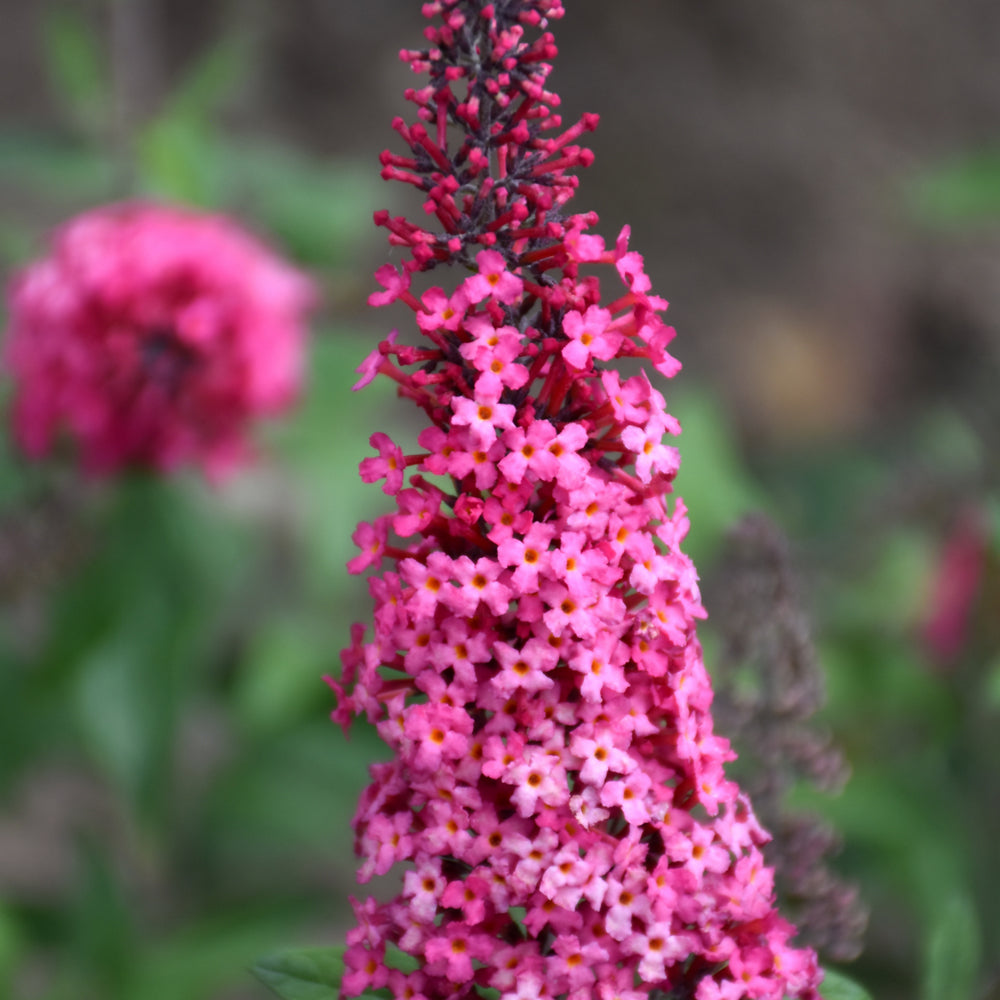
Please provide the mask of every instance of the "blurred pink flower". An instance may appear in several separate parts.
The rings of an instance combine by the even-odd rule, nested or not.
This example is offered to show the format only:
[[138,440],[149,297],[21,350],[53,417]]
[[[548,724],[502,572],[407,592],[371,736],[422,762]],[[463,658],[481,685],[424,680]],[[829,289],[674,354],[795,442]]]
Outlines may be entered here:
[[939,551],[927,607],[921,630],[926,649],[939,666],[953,667],[969,643],[974,613],[981,596],[989,546],[988,523],[983,512],[973,506],[962,511]]
[[4,353],[5,366],[14,383],[13,433],[19,447],[32,458],[46,454],[61,433],[74,441],[87,472],[107,475],[129,466],[167,471],[183,464],[199,465],[211,479],[222,477],[250,457],[248,426],[254,417],[280,412],[294,400],[301,380],[306,314],[314,298],[311,282],[226,218],[156,204],[124,203],[97,208],[74,218],[57,232],[50,253],[17,275],[8,294],[10,317]]

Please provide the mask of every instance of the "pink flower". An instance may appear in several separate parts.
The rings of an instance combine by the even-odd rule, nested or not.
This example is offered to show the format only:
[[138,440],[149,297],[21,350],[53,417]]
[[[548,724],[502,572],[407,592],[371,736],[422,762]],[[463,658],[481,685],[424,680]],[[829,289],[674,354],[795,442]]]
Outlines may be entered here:
[[679,455],[676,448],[662,444],[662,429],[649,425],[644,429],[630,424],[621,432],[622,443],[636,455],[636,474],[642,482],[649,483],[654,472],[662,475],[673,476],[679,468]]
[[562,351],[563,358],[576,369],[584,369],[592,358],[607,360],[615,357],[622,341],[622,335],[609,329],[611,315],[609,310],[590,305],[584,314],[574,311],[568,312],[563,321],[563,328],[570,339]]
[[451,983],[466,983],[471,979],[473,970],[472,961],[486,959],[494,947],[492,939],[487,935],[470,933],[467,926],[463,924],[449,924],[444,933],[427,941],[424,951],[428,963],[427,971],[433,974],[443,975]]
[[386,481],[382,491],[390,495],[398,493],[402,485],[405,466],[405,459],[400,448],[384,433],[378,432],[371,436],[370,443],[379,453],[378,457],[364,459],[360,466],[360,476],[365,483],[373,483],[385,477]]
[[474,614],[482,601],[494,615],[501,615],[506,611],[512,596],[512,591],[507,585],[499,580],[503,568],[493,559],[482,558],[474,562],[468,557],[463,555],[454,563],[454,572],[459,586],[456,592],[450,596],[451,605],[457,613],[467,616]]
[[432,920],[437,910],[440,898],[445,888],[445,881],[441,874],[441,862],[435,859],[429,861],[422,869],[406,871],[404,878],[403,895],[416,918],[425,921]]
[[390,815],[378,814],[372,818],[363,839],[363,848],[367,857],[366,863],[359,872],[358,878],[360,882],[367,882],[373,874],[385,874],[396,861],[403,860],[412,853],[412,838],[408,835],[412,824],[412,816],[408,811]]
[[368,300],[370,306],[380,306],[389,304],[402,296],[409,288],[411,279],[407,272],[400,272],[389,263],[379,268],[375,275],[376,279],[383,287],[385,291],[378,293],[372,293]]
[[583,763],[579,771],[580,781],[601,788],[606,780],[609,770],[624,775],[633,770],[636,765],[634,759],[618,747],[619,737],[612,729],[608,728],[594,734],[595,738],[588,738],[585,727],[578,727],[571,736],[570,750]]
[[356,391],[371,383],[382,368],[384,360],[383,347],[390,349],[394,346],[399,332],[393,329],[384,342],[368,355],[364,361],[357,367],[356,372],[362,377],[352,386],[352,390]]
[[555,527],[539,523],[532,523],[521,539],[513,536],[499,543],[497,551],[499,562],[504,566],[513,568],[511,582],[521,594],[537,591],[539,574],[547,570],[550,562],[549,545],[555,533]]
[[462,288],[470,302],[477,303],[489,297],[509,305],[515,302],[521,296],[523,289],[523,280],[518,276],[508,271],[506,261],[499,252],[485,250],[476,255],[480,273],[464,281]]
[[490,323],[474,324],[471,319],[466,325],[467,333],[486,326],[485,335],[461,346],[460,353],[471,361],[475,368],[481,373],[474,386],[476,394],[481,396],[500,395],[505,387],[517,390],[528,381],[529,371],[524,365],[516,363],[521,354],[523,346],[520,336],[513,327],[497,329]]
[[420,770],[435,771],[445,759],[456,759],[464,755],[468,746],[468,736],[472,730],[472,721],[463,710],[442,704],[425,703],[419,706],[419,711],[412,711],[407,714],[404,726],[404,734],[414,743],[413,767]]
[[971,508],[962,512],[939,552],[928,603],[921,629],[927,649],[940,666],[952,667],[968,642],[971,623],[983,586],[989,547],[986,519],[981,511]]
[[353,574],[361,573],[368,567],[379,562],[384,551],[388,532],[387,518],[380,518],[371,524],[364,522],[360,523],[353,535],[352,539],[362,552],[351,560],[347,565],[349,572]]
[[111,474],[129,466],[167,471],[183,464],[199,464],[212,479],[229,473],[250,456],[248,429],[255,417],[279,413],[295,399],[301,378],[305,316],[314,297],[309,282],[227,219],[154,204],[133,203],[106,206],[78,216],[57,232],[49,255],[21,272],[11,286],[5,363],[15,385],[12,417],[15,440],[30,457],[42,456],[63,433],[77,445],[83,466],[94,474]]
[[423,310],[417,310],[416,319],[421,330],[428,332],[442,329],[452,331],[456,330],[462,321],[467,305],[466,295],[460,291],[449,297],[439,288],[431,288],[422,296]]
[[508,698],[518,689],[529,691],[541,691],[553,687],[554,681],[547,672],[555,667],[559,659],[558,653],[547,644],[536,638],[527,640],[523,648],[518,649],[504,642],[498,642],[494,644],[495,655],[501,670],[490,679],[494,687],[504,698]]
[[696,946],[697,937],[694,933],[677,929],[672,922],[664,921],[647,925],[644,929],[631,934],[622,944],[624,950],[634,955],[639,959],[637,969],[639,977],[646,983],[660,983],[668,980],[667,968],[686,958]]
[[[695,627],[703,612],[694,567],[681,548],[688,524],[684,503],[668,498],[680,456],[663,438],[680,430],[645,370],[623,381],[611,365],[627,358],[669,377],[678,365],[664,350],[673,335],[626,229],[612,249],[588,231],[597,218],[569,212],[576,171],[591,159],[577,141],[597,117],[562,128],[546,83],[555,46],[546,26],[564,12],[560,0],[514,0],[498,5],[430,0],[426,48],[403,53],[415,71],[432,73],[432,83],[407,94],[419,106],[415,123],[393,123],[409,154],[383,154],[383,176],[416,184],[426,195],[424,224],[378,214],[394,245],[410,251],[399,271],[379,273],[386,295],[406,302],[408,275],[453,265],[452,292],[437,286],[411,302],[414,344],[384,341],[366,369],[389,375],[425,416],[417,454],[404,457],[387,439],[372,438],[380,457],[365,459],[363,478],[385,477],[396,509],[355,534],[375,604],[371,633],[353,632],[334,718],[365,712],[392,751],[392,760],[375,766],[354,823],[365,876],[399,860],[406,866],[402,893],[385,902],[354,903],[360,929],[349,936],[345,997],[394,982],[382,959],[390,945],[408,954],[418,967],[400,987],[432,1000],[494,988],[503,1000],[642,1000],[651,996],[818,998],[816,955],[789,945],[790,929],[773,906],[773,880],[759,853],[766,838],[737,786],[724,777],[729,745],[713,733],[710,685]],[[600,278],[577,270],[583,262],[603,269],[616,289],[604,300]]]
[[473,925],[480,923],[485,915],[486,905],[485,901],[489,890],[489,884],[482,878],[474,876],[470,876],[464,880],[457,880],[449,884],[441,899],[442,906],[460,909],[462,913],[466,923]]
[[467,426],[473,434],[479,448],[489,448],[494,444],[498,431],[513,428],[513,418],[516,408],[512,405],[499,402],[501,393],[497,392],[471,399],[455,396],[452,401],[454,412],[452,423],[456,426]]
[[550,977],[566,983],[569,990],[577,990],[587,986],[586,996],[590,994],[590,986],[594,983],[596,978],[594,969],[596,964],[609,958],[607,951],[595,942],[581,944],[575,935],[560,935],[553,949],[553,955],[548,958],[547,963]]
[[502,780],[514,786],[510,799],[522,817],[528,817],[534,814],[539,801],[550,806],[563,805],[569,799],[564,770],[557,759],[535,747],[525,749],[525,759],[517,763],[507,771]]

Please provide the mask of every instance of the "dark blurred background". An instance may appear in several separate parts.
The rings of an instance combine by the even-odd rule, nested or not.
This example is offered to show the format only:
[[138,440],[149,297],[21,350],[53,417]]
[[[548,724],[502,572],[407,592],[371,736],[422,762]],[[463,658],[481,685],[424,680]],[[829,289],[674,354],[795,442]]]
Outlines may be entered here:
[[[352,880],[348,818],[377,742],[361,730],[348,747],[324,719],[330,702],[317,676],[334,669],[350,620],[367,616],[362,585],[342,572],[354,523],[381,498],[352,480],[370,432],[404,420],[384,389],[349,400],[350,374],[387,324],[364,304],[386,249],[369,218],[377,207],[420,212],[376,177],[410,75],[396,53],[419,42],[419,0],[159,0],[0,0],[0,263],[6,276],[40,250],[46,231],[78,209],[125,196],[151,193],[237,214],[317,276],[325,292],[309,394],[302,412],[267,438],[272,460],[219,494],[191,482],[123,484],[116,496],[34,478],[6,461],[0,575],[6,597],[0,759],[0,989],[17,998],[237,999],[263,996],[244,970],[253,955],[287,944],[335,940]],[[983,0],[762,0],[662,0],[656,4],[569,0],[552,84],[570,121],[586,110],[602,115],[575,207],[596,210],[609,239],[626,223],[679,332],[674,351],[686,367],[666,397],[685,427],[679,488],[693,512],[692,551],[704,573],[709,609],[732,600],[726,567],[746,512],[763,509],[778,527],[830,695],[820,723],[855,775],[838,798],[818,796],[796,779],[789,794],[838,829],[845,848],[833,865],[872,910],[865,952],[849,972],[885,1000],[997,997],[1000,702],[997,443],[1000,413],[1000,6]],[[146,691],[148,643],[161,647],[184,620],[192,634],[165,667],[169,692]],[[705,641],[723,665],[735,647],[709,622]],[[158,539],[130,569],[121,568],[153,526]],[[147,713],[108,738],[107,715]],[[133,609],[137,579],[149,583],[151,612]],[[950,643],[935,642],[948,611]]]

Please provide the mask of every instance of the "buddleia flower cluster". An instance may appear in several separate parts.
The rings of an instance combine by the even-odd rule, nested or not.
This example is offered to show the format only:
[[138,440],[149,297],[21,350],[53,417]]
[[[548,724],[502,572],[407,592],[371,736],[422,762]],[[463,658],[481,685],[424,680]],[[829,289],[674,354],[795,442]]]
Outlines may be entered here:
[[[670,441],[681,430],[652,379],[673,376],[680,366],[667,349],[674,335],[625,228],[611,246],[591,231],[597,217],[569,211],[579,169],[592,160],[578,140],[598,122],[594,115],[564,127],[547,81],[556,49],[548,26],[565,13],[558,0],[441,0],[424,4],[426,45],[401,54],[425,82],[406,92],[417,119],[392,123],[408,151],[382,154],[383,177],[413,185],[424,197],[424,224],[377,214],[404,261],[379,269],[374,305],[403,302],[413,310],[412,336],[390,334],[361,365],[358,389],[377,376],[390,378],[427,421],[411,450],[376,432],[360,473],[394,499],[393,511],[357,527],[351,572],[366,572],[374,607],[372,628],[355,624],[338,681],[337,722],[364,714],[392,750],[392,760],[374,765],[354,820],[361,881],[396,870],[402,887],[392,900],[353,900],[357,926],[348,933],[344,996],[385,988],[404,1000],[467,998],[603,1000],[819,997],[816,955],[790,943],[795,931],[773,908],[773,876],[760,851],[767,838],[744,795],[724,774],[730,745],[712,731],[712,691],[694,626],[703,613],[694,566],[681,549],[689,518],[681,499],[669,499],[680,456]],[[425,287],[444,267],[447,280]]]
[[227,475],[251,456],[250,426],[257,418],[281,412],[295,400],[301,380],[307,316],[315,295],[309,281],[227,218],[154,203],[128,202],[91,209],[66,223],[55,236],[48,254],[16,275],[9,292],[10,319],[4,347],[4,366],[14,385],[12,428],[15,442],[27,456],[37,459],[65,439],[88,473],[108,476],[128,468],[167,472],[183,465],[197,465],[213,480]]

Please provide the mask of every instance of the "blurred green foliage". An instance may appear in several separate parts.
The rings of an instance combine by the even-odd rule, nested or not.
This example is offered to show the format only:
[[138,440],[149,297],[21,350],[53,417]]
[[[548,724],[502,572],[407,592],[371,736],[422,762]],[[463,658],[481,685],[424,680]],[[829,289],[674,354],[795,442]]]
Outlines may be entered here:
[[989,226],[995,226],[1000,215],[1000,149],[987,148],[952,158],[949,162],[931,167],[916,174],[907,187],[906,196],[908,209],[919,221],[932,226],[952,229]]
[[[10,557],[0,569],[7,601],[0,615],[0,829],[25,857],[0,909],[0,996],[29,1000],[174,1000],[260,994],[248,971],[258,956],[340,920],[351,881],[349,814],[380,751],[371,731],[357,730],[349,744],[329,722],[330,696],[321,676],[335,669],[349,614],[362,613],[359,587],[344,571],[353,526],[372,506],[369,491],[350,473],[367,451],[366,433],[392,394],[377,387],[351,401],[352,371],[370,348],[362,334],[324,324],[313,340],[307,396],[293,416],[264,435],[261,465],[238,482],[214,491],[192,477],[127,476],[112,484],[94,484],[26,465],[0,448],[0,518],[8,535],[58,497],[29,556],[50,559],[55,568],[42,574]],[[124,150],[112,142],[114,95],[106,44],[84,13],[68,4],[46,17],[44,40],[53,88],[63,101],[66,129],[50,133],[0,132],[0,180],[35,209],[12,213],[0,229],[0,254],[6,267],[17,267],[37,251],[43,228],[89,205],[119,198],[151,196],[237,214],[324,282],[353,281],[359,246],[370,245],[376,176],[345,163],[319,162],[266,139],[233,136],[220,126],[223,110],[250,67],[243,40],[225,40],[196,60],[151,120],[138,123]],[[41,833],[23,803],[49,784],[67,799],[50,801]]]
[[[5,533],[53,493],[71,498],[44,532],[49,570],[18,562],[0,567],[7,601],[0,618],[0,832],[26,851],[16,872],[0,865],[9,892],[0,906],[0,996],[24,1000],[188,1000],[263,996],[248,974],[258,956],[304,940],[335,945],[353,881],[349,816],[382,744],[360,724],[348,742],[326,719],[332,702],[320,676],[336,670],[350,621],[367,617],[363,583],[346,575],[353,526],[385,498],[353,473],[374,429],[406,431],[386,385],[350,394],[353,369],[370,349],[372,337],[328,322],[313,341],[309,390],[298,412],[266,434],[259,468],[215,493],[194,479],[127,478],[104,488],[39,471],[0,453],[0,526]],[[683,426],[684,465],[676,486],[692,512],[691,554],[709,569],[729,526],[746,511],[765,508],[797,539],[810,539],[802,560],[814,568],[817,630],[830,693],[824,718],[855,772],[843,795],[830,799],[801,788],[799,799],[831,820],[845,837],[841,869],[859,882],[873,912],[868,953],[851,973],[880,997],[975,1000],[1000,948],[1000,898],[995,848],[1000,797],[1000,659],[989,632],[973,628],[959,661],[941,668],[921,648],[919,631],[938,564],[941,529],[923,517],[890,510],[899,456],[920,453],[944,484],[993,513],[988,542],[993,573],[1000,557],[1000,499],[968,488],[991,459],[976,435],[949,410],[930,414],[914,440],[783,455],[752,470],[741,456],[731,422],[716,398],[687,384],[670,397]],[[228,39],[198,59],[152,119],[139,125],[124,151],[110,142],[113,90],[103,41],[69,3],[48,19],[44,41],[54,88],[63,100],[67,128],[57,134],[0,133],[0,177],[37,209],[13,213],[0,227],[0,262],[10,268],[29,258],[43,226],[92,203],[145,194],[240,214],[327,282],[371,283],[353,270],[369,234],[375,169],[319,161],[259,137],[234,138],[219,126],[220,113],[248,70],[245,42]],[[1000,160],[988,154],[925,178],[912,197],[927,217],[963,223],[1000,209]],[[334,950],[303,948],[256,964],[256,976],[284,997],[326,1000],[341,975]],[[864,1000],[865,991],[832,972],[825,1000]],[[55,789],[40,821],[30,801],[36,788]]]

